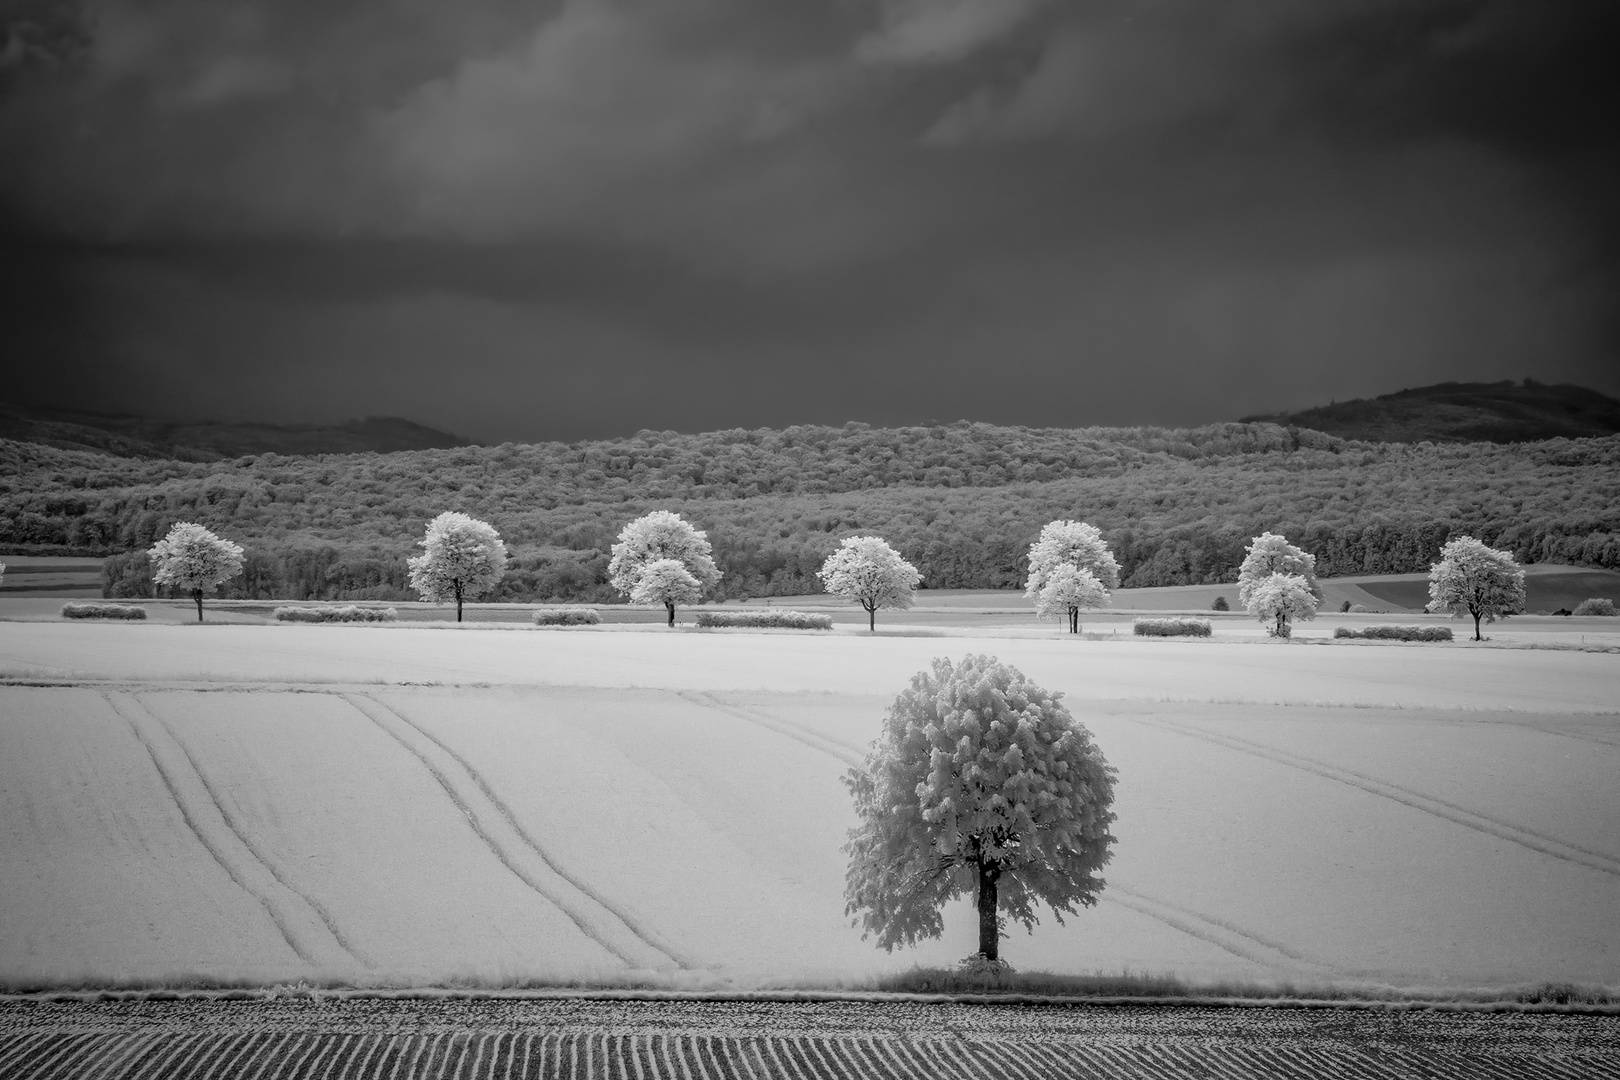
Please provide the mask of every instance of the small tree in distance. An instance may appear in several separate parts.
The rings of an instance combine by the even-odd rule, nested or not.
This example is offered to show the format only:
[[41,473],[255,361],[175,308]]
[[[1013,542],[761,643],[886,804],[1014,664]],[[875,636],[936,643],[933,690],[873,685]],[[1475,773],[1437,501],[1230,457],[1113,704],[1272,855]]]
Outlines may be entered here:
[[1028,552],[1029,576],[1025,593],[1026,599],[1038,605],[1049,576],[1059,567],[1065,565],[1089,572],[1106,591],[1119,586],[1119,565],[1097,528],[1084,522],[1064,520],[1057,520],[1046,524]]
[[881,538],[873,536],[856,536],[843,539],[840,549],[827,558],[817,575],[828,593],[841,596],[862,606],[869,616],[869,631],[875,632],[875,611],[881,609],[906,609],[912,606],[915,590],[920,581],[920,573]]
[[702,586],[680,560],[665,558],[644,564],[630,592],[630,602],[640,605],[662,604],[667,610],[669,626],[674,627],[676,604],[693,603],[701,598]]
[[[662,603],[668,611],[669,625],[673,628],[676,603],[690,603],[700,599],[702,591],[717,584],[722,575],[713,562],[711,546],[705,534],[672,511],[656,510],[626,524],[612,548],[608,572],[610,585],[635,603]],[[679,579],[664,568],[660,569],[658,579],[640,594],[654,599],[637,600],[636,587],[652,566],[665,561],[676,561],[696,585],[695,591],[676,586]]]
[[1430,566],[1430,608],[1450,611],[1459,618],[1465,612],[1473,617],[1475,628],[1475,641],[1481,641],[1480,620],[1489,622],[1505,615],[1523,610],[1525,600],[1524,571],[1509,552],[1491,548],[1475,538],[1464,535],[1450,541],[1442,547],[1440,561]]
[[1246,609],[1252,610],[1249,592],[1272,574],[1290,574],[1302,577],[1311,593],[1316,594],[1315,561],[1313,556],[1287,541],[1285,537],[1268,531],[1252,539],[1238,573],[1239,601]]
[[1095,608],[1107,603],[1108,595],[1106,589],[1090,571],[1066,563],[1056,567],[1048,576],[1037,601],[1037,616],[1044,619],[1066,617],[1070,634],[1079,634],[1078,618],[1081,608]]
[[887,951],[942,933],[941,905],[962,895],[974,895],[979,918],[979,956],[998,962],[1003,913],[1032,931],[1037,903],[1049,906],[1060,924],[1080,906],[1093,906],[1105,883],[1097,874],[1110,857],[1114,770],[1055,695],[1029,682],[1021,672],[988,656],[968,656],[957,666],[942,657],[916,676],[889,708],[882,735],[873,743],[863,768],[850,770],[844,782],[853,795],[859,820],[843,850],[851,857],[846,875],[846,912]]
[[1291,638],[1291,622],[1296,619],[1303,621],[1315,619],[1318,603],[1304,576],[1295,574],[1274,573],[1267,576],[1248,590],[1247,610],[1266,625],[1269,637]]
[[198,621],[203,622],[203,594],[240,573],[243,562],[243,550],[239,545],[221,538],[200,524],[180,522],[171,527],[167,535],[147,552],[154,568],[153,579],[157,585],[168,585],[176,591],[190,594],[196,602]]
[[475,599],[493,589],[504,576],[507,558],[505,545],[494,528],[488,523],[459,512],[443,512],[430,522],[420,543],[424,552],[407,560],[411,585],[425,600],[435,603],[455,599],[457,623],[462,621],[464,599]]

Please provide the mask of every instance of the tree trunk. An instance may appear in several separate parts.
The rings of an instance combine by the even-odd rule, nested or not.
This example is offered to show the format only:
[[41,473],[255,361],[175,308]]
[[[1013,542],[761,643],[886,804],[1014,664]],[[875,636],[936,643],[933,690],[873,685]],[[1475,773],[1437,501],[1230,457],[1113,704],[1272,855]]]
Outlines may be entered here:
[[999,960],[999,930],[997,888],[1000,868],[993,864],[981,862],[978,868],[979,951],[987,960]]
[[1473,640],[1481,642],[1482,638],[1480,627],[1481,621],[1481,612],[1471,612],[1475,625],[1475,635]]
[[456,620],[459,624],[462,620],[463,598],[462,587],[460,583],[456,582],[453,587],[456,601],[456,607],[457,613]]
[[203,615],[202,590],[199,588],[192,591],[197,609],[197,614],[199,623],[203,622]]
[[668,626],[672,628],[675,624],[675,604],[670,601],[665,601],[668,617]]
[[1069,611],[1070,630],[1071,634],[1078,634],[1078,620],[1079,608],[1070,608]]
[[875,612],[876,608],[875,604],[869,606],[863,602],[863,607],[865,607],[869,614],[869,632],[875,633]]

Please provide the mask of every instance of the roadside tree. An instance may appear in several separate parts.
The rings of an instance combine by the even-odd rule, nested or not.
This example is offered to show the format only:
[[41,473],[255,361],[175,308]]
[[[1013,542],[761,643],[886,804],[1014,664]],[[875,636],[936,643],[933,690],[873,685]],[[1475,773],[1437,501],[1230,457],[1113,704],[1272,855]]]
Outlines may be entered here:
[[1307,621],[1313,619],[1317,611],[1318,601],[1305,577],[1299,574],[1271,573],[1247,589],[1246,609],[1267,626],[1267,635],[1283,638],[1291,637],[1291,624],[1293,620]]
[[1525,602],[1524,571],[1509,552],[1491,548],[1475,538],[1464,535],[1451,540],[1442,547],[1440,561],[1431,565],[1429,589],[1432,609],[1450,611],[1458,617],[1467,612],[1474,620],[1476,642],[1481,640],[1480,621],[1492,622],[1500,617],[1523,610]]
[[425,600],[436,603],[454,599],[457,623],[462,621],[464,600],[475,599],[493,589],[504,576],[507,560],[506,548],[497,531],[488,523],[459,512],[444,512],[431,521],[420,544],[424,552],[407,560],[410,584]]
[[668,612],[668,625],[674,627],[676,605],[694,603],[701,598],[702,586],[680,560],[667,558],[645,564],[630,592],[630,602],[640,605],[662,604]]
[[[675,604],[695,602],[701,598],[702,591],[719,583],[721,575],[713,560],[711,546],[704,531],[695,528],[678,514],[658,509],[626,524],[612,547],[608,573],[610,584],[634,603],[663,603],[668,612],[670,626],[674,625]],[[643,596],[657,595],[657,599],[637,600],[637,586],[654,565],[666,561],[677,562],[696,585],[695,591],[677,587],[678,579],[662,568],[657,580],[649,585]]]
[[839,549],[827,558],[817,575],[828,593],[841,596],[860,605],[869,614],[869,631],[875,632],[875,612],[880,609],[906,609],[912,606],[915,590],[920,581],[920,573],[881,538],[873,536],[845,537]]
[[194,598],[199,622],[203,622],[203,594],[242,572],[243,550],[239,545],[221,538],[200,524],[180,522],[171,527],[167,535],[147,552],[154,569],[153,580],[156,585],[167,585]]
[[1059,923],[1078,906],[1093,906],[1105,883],[1097,874],[1110,857],[1114,773],[1084,725],[1075,720],[1055,695],[1028,681],[1020,671],[989,656],[969,656],[957,665],[942,657],[917,675],[889,708],[882,735],[873,743],[863,766],[845,775],[859,820],[843,849],[850,857],[846,875],[846,912],[887,951],[942,933],[941,906],[958,896],[974,895],[979,918],[979,955],[996,963],[1005,916],[1033,930],[1037,904],[1049,905]]
[[1119,565],[1098,529],[1084,522],[1057,519],[1044,526],[1039,536],[1028,551],[1029,575],[1025,593],[1026,599],[1039,605],[1042,592],[1054,571],[1061,566],[1069,566],[1089,572],[1106,592],[1119,586]]
[[1107,604],[1108,592],[1091,572],[1065,563],[1054,568],[1048,576],[1037,600],[1037,616],[1044,619],[1066,617],[1070,634],[1079,633],[1079,614],[1082,608],[1095,608]]

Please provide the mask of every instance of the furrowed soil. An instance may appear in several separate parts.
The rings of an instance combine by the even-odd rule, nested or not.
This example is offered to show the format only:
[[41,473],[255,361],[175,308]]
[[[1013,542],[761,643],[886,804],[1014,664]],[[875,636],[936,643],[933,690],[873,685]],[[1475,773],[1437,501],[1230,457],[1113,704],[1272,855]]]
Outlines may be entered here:
[[1284,1078],[1461,1078],[1552,1077],[1593,1080],[1620,1076],[1620,1016],[1281,1008],[1206,1008],[1087,1005],[1010,1006],[899,1001],[848,1002],[714,1001],[274,999],[113,1002],[0,1001],[0,1079],[279,1077],[283,1080],[370,1078],[532,1078],[719,1080],[882,1078],[888,1080],[1229,1077]]
[[875,948],[844,915],[842,843],[854,817],[841,779],[879,733],[887,703],[934,656],[990,651],[1060,692],[1119,771],[1115,853],[1098,906],[1009,933],[1003,953],[1017,968],[1075,974],[1162,973],[1195,983],[1465,989],[1557,982],[1620,988],[1620,711],[1620,655],[1588,652],[1201,642],[883,637],[376,627],[0,623],[0,982],[17,989],[88,985],[296,984],[382,986],[646,985],[668,987],[857,986],[916,965],[948,967],[975,945],[974,915],[963,901],[946,908],[943,938],[889,955]]

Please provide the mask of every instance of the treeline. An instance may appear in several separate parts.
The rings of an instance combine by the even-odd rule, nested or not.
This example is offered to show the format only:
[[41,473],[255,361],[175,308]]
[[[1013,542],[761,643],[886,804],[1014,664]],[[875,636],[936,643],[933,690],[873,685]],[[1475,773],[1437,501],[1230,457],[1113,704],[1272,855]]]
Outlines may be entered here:
[[[1099,526],[1118,555],[1125,587],[1231,581],[1249,538],[1269,528],[1315,554],[1322,575],[1425,571],[1447,539],[1465,531],[1520,558],[1620,569],[1620,437],[1521,444],[1377,444],[1349,442],[1269,424],[1226,424],[1187,431],[1146,428],[1043,430],[960,424],[911,429],[803,428],[690,435],[643,433],[633,439],[322,457],[253,457],[210,463],[123,459],[0,441],[0,549],[107,554],[144,551],[177,520],[195,520],[247,547],[250,566],[237,587],[244,596],[297,599],[409,599],[405,564],[430,517],[452,508],[492,522],[505,538],[513,556],[500,599],[607,601],[607,551],[622,525],[652,508],[674,509],[709,533],[726,597],[817,592],[815,572],[843,535],[880,533],[922,572],[925,588],[1015,588],[1023,584],[1027,547],[1048,520],[1073,517]],[[108,563],[110,595],[141,588],[140,559],[126,556]]]

